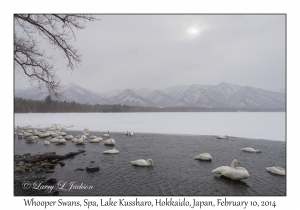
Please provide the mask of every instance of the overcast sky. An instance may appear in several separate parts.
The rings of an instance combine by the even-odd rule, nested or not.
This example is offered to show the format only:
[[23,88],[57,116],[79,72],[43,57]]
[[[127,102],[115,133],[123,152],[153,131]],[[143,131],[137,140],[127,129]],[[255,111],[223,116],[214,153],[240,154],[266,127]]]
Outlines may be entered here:
[[[85,88],[98,92],[104,92],[115,89],[138,88],[164,89],[170,86],[195,84],[214,85],[224,82],[245,86],[251,86],[274,91],[285,88],[285,15],[280,15],[98,15],[101,21],[86,24],[86,29],[75,31],[76,37],[74,44],[80,51],[83,61],[73,73],[67,70],[64,64],[67,60],[57,59],[55,65],[62,84],[73,82]],[[16,71],[15,76],[15,89],[24,88],[30,86],[27,78]]]

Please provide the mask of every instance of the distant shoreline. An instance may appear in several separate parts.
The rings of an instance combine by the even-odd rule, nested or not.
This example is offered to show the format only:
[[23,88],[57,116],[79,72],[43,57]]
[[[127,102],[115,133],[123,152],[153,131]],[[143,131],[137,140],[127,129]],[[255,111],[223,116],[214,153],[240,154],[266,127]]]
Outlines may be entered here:
[[53,101],[49,102],[34,100],[28,100],[20,98],[15,98],[14,103],[14,113],[120,113],[149,112],[286,112],[286,108],[248,108],[226,107],[154,107],[132,106],[118,104],[114,105],[99,105],[81,104],[73,102],[61,102]]

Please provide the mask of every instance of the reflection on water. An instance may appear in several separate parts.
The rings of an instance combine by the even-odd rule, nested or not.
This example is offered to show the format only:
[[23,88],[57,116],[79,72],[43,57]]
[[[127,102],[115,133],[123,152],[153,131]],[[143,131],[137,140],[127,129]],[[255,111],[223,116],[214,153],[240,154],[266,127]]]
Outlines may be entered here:
[[[59,195],[120,196],[139,196],[164,195],[168,196],[185,195],[197,196],[202,195],[286,195],[286,176],[276,176],[266,171],[266,167],[277,165],[286,168],[285,142],[267,141],[262,140],[231,138],[227,140],[221,140],[211,136],[198,136],[147,134],[136,134],[130,137],[120,133],[111,133],[111,137],[117,142],[115,148],[121,152],[117,154],[102,154],[106,150],[114,148],[103,144],[103,140],[98,143],[89,143],[87,138],[86,145],[75,145],[72,141],[67,141],[66,145],[56,145],[52,143],[48,145],[43,144],[45,139],[39,139],[37,143],[25,143],[24,139],[15,138],[14,153],[21,155],[26,153],[37,154],[42,154],[46,152],[55,152],[60,155],[79,150],[86,150],[86,152],[64,160],[65,166],[56,165],[54,173],[42,174],[46,179],[54,178],[68,186],[73,182],[79,185],[93,186],[93,189],[77,189],[65,190],[59,189]],[[239,160],[242,167],[246,168],[250,174],[250,178],[242,181],[234,181],[211,172],[216,168],[223,165],[230,166],[231,162],[235,157]],[[153,159],[155,167],[141,167],[133,166],[130,161],[138,159],[149,159]],[[196,160],[193,158],[203,152],[209,152],[213,158],[210,162]],[[79,169],[90,165],[100,167],[100,172],[90,173]],[[262,153],[247,153],[240,150],[245,147],[261,148]],[[68,131],[66,133],[75,136],[82,132]],[[91,132],[90,135],[102,136],[101,132]]]

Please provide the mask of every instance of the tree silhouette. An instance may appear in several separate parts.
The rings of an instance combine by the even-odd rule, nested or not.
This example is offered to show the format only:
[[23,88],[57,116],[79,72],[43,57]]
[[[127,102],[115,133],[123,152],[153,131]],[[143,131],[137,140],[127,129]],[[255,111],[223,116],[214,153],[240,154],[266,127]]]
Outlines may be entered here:
[[14,61],[15,69],[23,71],[25,75],[30,78],[30,82],[37,81],[40,89],[45,85],[49,91],[49,95],[53,98],[59,99],[59,90],[61,89],[60,80],[56,73],[53,62],[53,56],[48,55],[44,49],[42,49],[41,44],[42,41],[54,46],[55,50],[63,52],[63,54],[67,61],[67,68],[73,70],[81,61],[81,56],[76,48],[71,45],[72,40],[76,39],[74,29],[85,29],[85,21],[92,21],[99,20],[90,15],[70,14],[65,15],[57,14],[14,14],[14,21],[15,26],[14,35]]
[[50,104],[52,101],[51,96],[49,94],[45,99],[45,103],[48,104]]

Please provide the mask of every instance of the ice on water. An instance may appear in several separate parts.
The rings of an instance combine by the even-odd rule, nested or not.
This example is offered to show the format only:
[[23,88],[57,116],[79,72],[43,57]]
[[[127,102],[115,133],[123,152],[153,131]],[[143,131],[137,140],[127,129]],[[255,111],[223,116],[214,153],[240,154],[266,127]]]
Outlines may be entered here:
[[117,132],[122,132],[131,131],[135,133],[154,133],[177,134],[213,135],[225,135],[239,137],[259,139],[274,140],[285,141],[285,112],[178,112],[174,113],[39,113],[15,114],[15,126],[25,126],[30,124],[33,128],[40,124],[40,128],[45,128],[54,123],[64,126],[73,124],[75,126],[67,129],[69,130],[82,130],[87,127],[90,131]]

